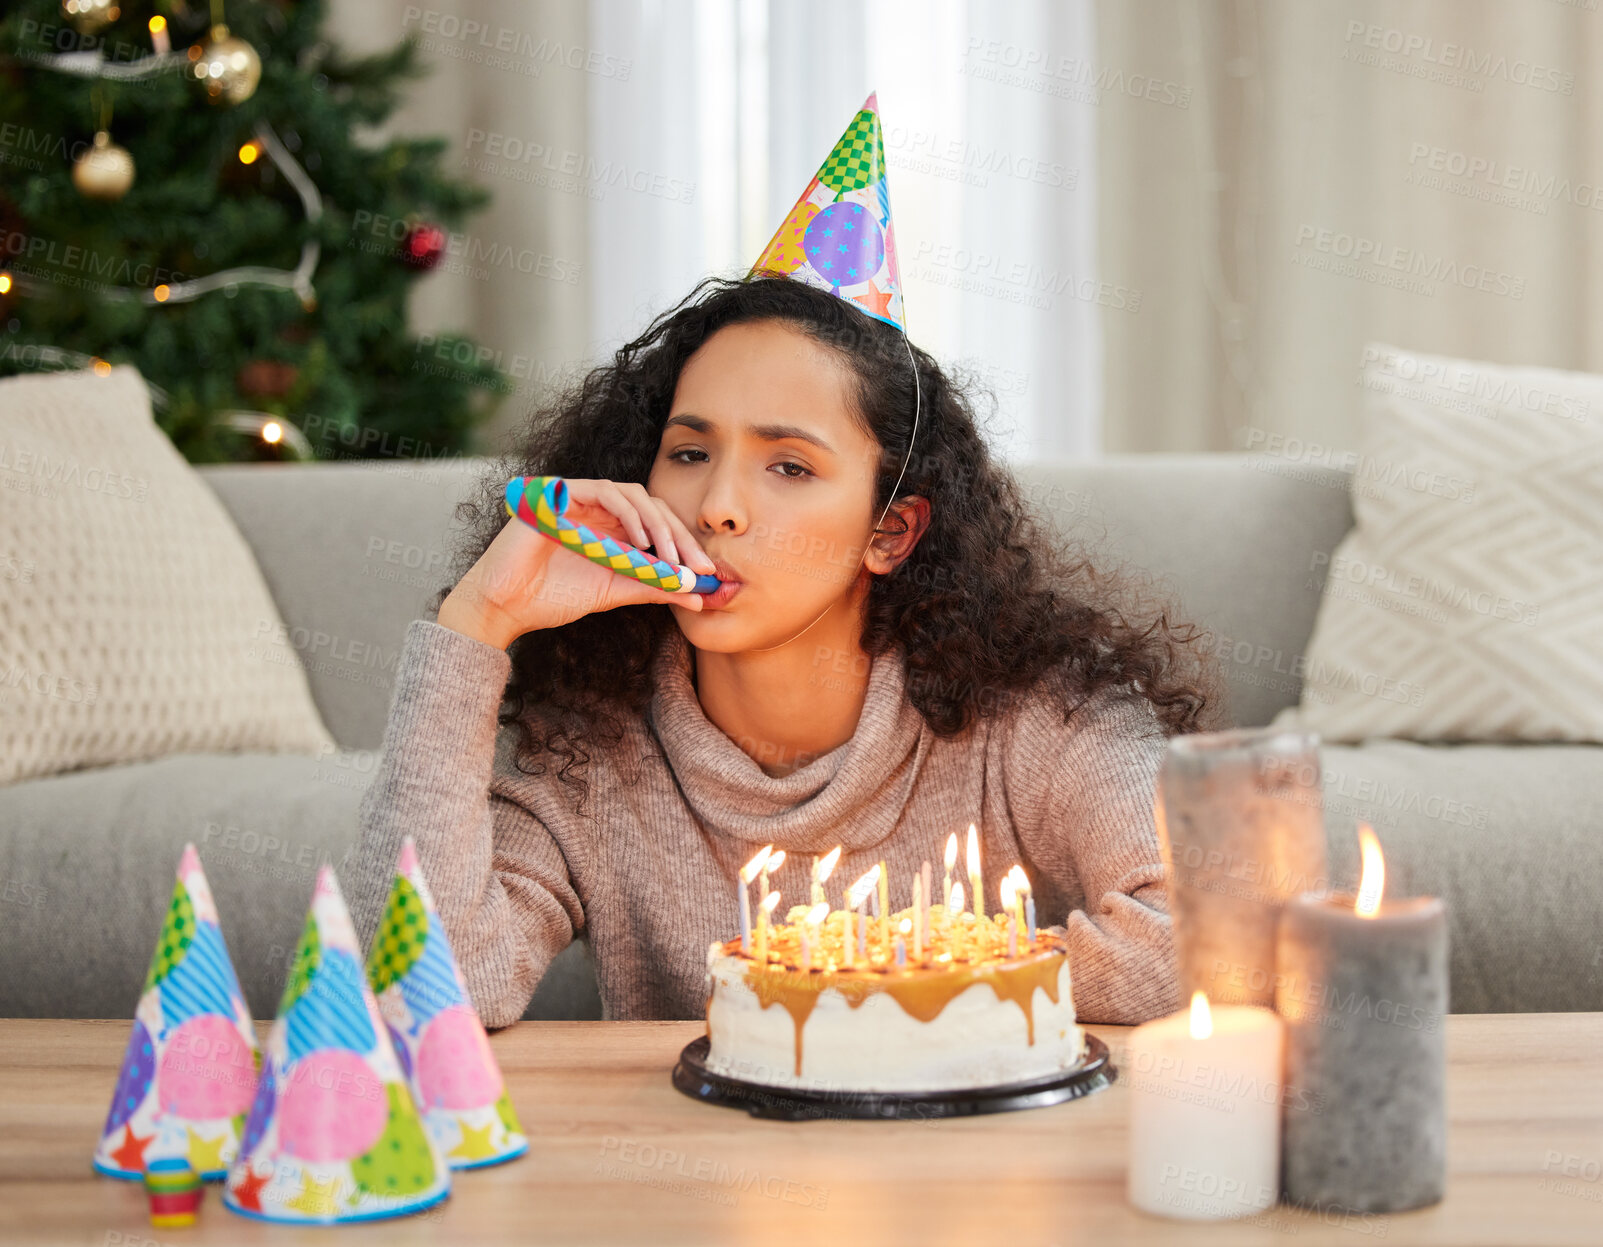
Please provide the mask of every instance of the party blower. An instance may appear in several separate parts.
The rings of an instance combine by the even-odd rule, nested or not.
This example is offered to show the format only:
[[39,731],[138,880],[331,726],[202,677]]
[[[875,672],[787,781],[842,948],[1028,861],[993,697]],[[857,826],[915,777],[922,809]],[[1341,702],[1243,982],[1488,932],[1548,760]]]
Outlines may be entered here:
[[567,517],[568,493],[565,481],[559,476],[515,477],[506,484],[505,505],[508,514],[536,528],[540,533],[601,566],[670,593],[713,594],[724,583],[715,575],[699,575],[688,567],[657,559],[633,546],[601,534]]

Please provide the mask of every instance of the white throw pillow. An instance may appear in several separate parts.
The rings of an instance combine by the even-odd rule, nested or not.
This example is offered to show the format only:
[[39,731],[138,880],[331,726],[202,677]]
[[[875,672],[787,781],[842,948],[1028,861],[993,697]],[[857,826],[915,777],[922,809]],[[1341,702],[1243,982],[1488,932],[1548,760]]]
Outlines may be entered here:
[[255,751],[316,753],[337,748],[315,708],[299,658],[283,641],[282,619],[251,552],[222,504],[153,421],[147,388],[135,367],[120,364],[100,376],[90,371],[0,379],[0,783],[178,753]]
[[1277,715],[1275,726],[1306,726],[1332,742],[1391,736],[1423,741],[1603,741],[1603,376],[1417,354],[1373,343],[1364,351],[1359,446],[1351,461],[1355,526],[1331,554],[1308,653],[1300,704]]

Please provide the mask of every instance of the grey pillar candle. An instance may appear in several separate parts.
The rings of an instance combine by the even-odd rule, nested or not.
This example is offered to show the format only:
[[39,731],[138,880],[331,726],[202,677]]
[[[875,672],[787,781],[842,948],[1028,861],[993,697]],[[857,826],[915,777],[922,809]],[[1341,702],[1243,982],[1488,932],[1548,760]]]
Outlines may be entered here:
[[1326,850],[1317,734],[1267,729],[1238,729],[1171,738],[1158,780],[1156,822],[1169,881],[1182,1000],[1201,989],[1211,1001],[1268,1006],[1273,1004],[1275,933],[1282,906],[1295,895],[1326,890]]
[[1445,1016],[1448,1005],[1448,942],[1445,907],[1439,897],[1384,901],[1373,918],[1356,914],[1353,897],[1304,897],[1286,906],[1279,927],[1276,1008],[1287,1025],[1283,1130],[1285,1199],[1320,1208],[1379,1213],[1401,1211],[1440,1201],[1445,1185]]

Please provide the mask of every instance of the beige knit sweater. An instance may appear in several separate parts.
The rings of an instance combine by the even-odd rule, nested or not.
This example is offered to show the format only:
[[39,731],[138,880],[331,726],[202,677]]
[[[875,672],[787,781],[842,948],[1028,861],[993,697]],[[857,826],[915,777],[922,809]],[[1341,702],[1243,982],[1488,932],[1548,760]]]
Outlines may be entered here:
[[1041,925],[1066,924],[1074,1001],[1087,1021],[1136,1022],[1173,1010],[1179,1002],[1167,898],[1153,818],[1154,784],[1165,741],[1149,703],[1127,692],[1101,691],[1065,724],[1045,694],[1027,698],[955,739],[939,739],[904,696],[904,670],[897,655],[874,660],[860,720],[850,740],[785,776],[772,778],[704,715],[691,680],[693,651],[677,631],[656,657],[652,703],[621,746],[639,765],[616,766],[607,752],[593,758],[584,816],[556,774],[528,777],[511,765],[511,727],[498,731],[497,711],[512,666],[508,653],[423,618],[407,628],[378,770],[361,804],[360,838],[346,865],[347,892],[363,947],[372,939],[404,835],[411,834],[472,996],[486,1026],[504,1026],[520,1018],[551,959],[577,935],[591,939],[606,1018],[690,1019],[704,1016],[707,946],[738,933],[737,870],[765,843],[788,851],[770,885],[782,891],[780,911],[807,898],[811,858],[845,846],[830,883],[830,899],[881,858],[887,862],[892,909],[911,904],[911,878],[927,858],[938,878],[947,836],[979,826],[988,911],[999,911],[998,881],[1014,861],[1030,876]]

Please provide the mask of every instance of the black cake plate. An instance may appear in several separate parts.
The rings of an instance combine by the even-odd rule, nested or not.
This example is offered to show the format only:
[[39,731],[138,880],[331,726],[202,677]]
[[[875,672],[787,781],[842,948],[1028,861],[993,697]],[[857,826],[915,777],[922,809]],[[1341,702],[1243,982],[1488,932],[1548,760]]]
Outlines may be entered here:
[[925,1120],[995,1113],[1047,1106],[1086,1096],[1109,1085],[1118,1077],[1105,1042],[1087,1033],[1085,1051],[1080,1062],[1070,1070],[1046,1078],[1001,1086],[941,1093],[909,1092],[874,1093],[839,1090],[806,1090],[771,1086],[718,1075],[705,1068],[710,1039],[705,1034],[685,1046],[672,1072],[673,1086],[697,1101],[744,1110],[758,1118],[792,1121],[827,1119]]

